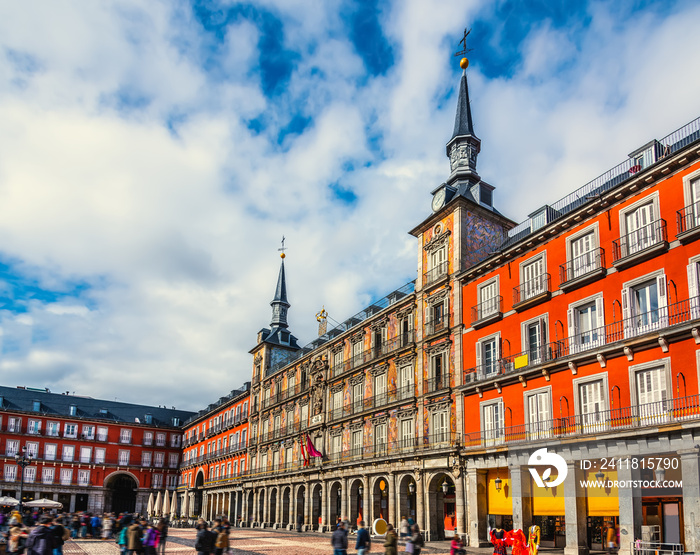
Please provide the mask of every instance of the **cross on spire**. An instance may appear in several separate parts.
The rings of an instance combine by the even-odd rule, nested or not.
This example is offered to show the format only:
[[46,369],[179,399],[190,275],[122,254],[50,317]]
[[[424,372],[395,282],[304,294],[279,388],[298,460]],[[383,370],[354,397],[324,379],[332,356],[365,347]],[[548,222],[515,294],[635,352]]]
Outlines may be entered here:
[[458,44],[462,45],[463,49],[459,51],[454,54],[455,57],[465,55],[473,49],[467,49],[467,36],[471,33],[471,29],[467,30],[465,27],[463,37],[459,42]]
[[285,236],[283,235],[281,242],[281,248],[278,248],[278,251],[281,251],[283,255],[286,249],[287,251],[287,247],[285,247]]

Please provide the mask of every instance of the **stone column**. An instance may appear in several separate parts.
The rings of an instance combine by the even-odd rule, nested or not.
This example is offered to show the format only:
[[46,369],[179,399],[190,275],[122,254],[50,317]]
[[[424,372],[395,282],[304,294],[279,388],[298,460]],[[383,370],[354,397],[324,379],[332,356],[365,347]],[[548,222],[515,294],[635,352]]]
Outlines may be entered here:
[[207,520],[207,506],[208,496],[206,491],[202,492],[202,499],[201,512],[200,517],[205,520]]
[[369,480],[366,475],[362,477],[363,489],[363,494],[362,498],[363,506],[363,519],[365,522],[369,531],[372,523],[369,512],[370,510],[370,501]]
[[461,468],[458,467],[454,473],[453,471],[453,477],[455,485],[456,524],[456,533],[461,536],[466,533],[465,524],[465,508],[464,475]]
[[344,519],[349,519],[348,510],[348,503],[349,499],[348,488],[348,480],[345,476],[342,480],[341,510],[341,517],[344,521]]
[[311,486],[309,482],[306,482],[305,487],[305,520],[306,530],[309,531],[313,529],[312,516],[311,517],[312,507],[312,501]]
[[389,481],[388,488],[389,486],[388,505],[388,514],[389,522],[396,528],[398,528],[400,523],[396,517],[396,476],[392,471],[389,475]]
[[487,471],[484,469],[468,469],[467,474],[467,511],[469,526],[469,545],[472,547],[478,547],[490,545],[487,538],[487,491],[486,487]]
[[254,493],[253,502],[253,510],[252,514],[253,518],[253,523],[258,523],[260,522],[259,513],[259,496],[260,492],[257,488]]
[[517,464],[509,468],[510,474],[510,483],[511,491],[509,495],[512,499],[513,507],[513,530],[521,529],[525,531],[532,525],[532,489],[531,477],[527,467],[522,467]]
[[416,486],[416,523],[418,524],[421,531],[425,531],[425,511],[424,488],[424,475],[422,471],[417,473],[415,478]]
[[328,524],[328,512],[327,514],[328,507],[327,498],[328,492],[327,481],[324,480],[322,483],[321,509],[322,522],[321,523],[322,527],[321,531],[325,532],[327,528]]
[[581,487],[580,482],[585,479],[585,475],[578,462],[567,463],[567,474],[564,484],[566,544],[563,555],[588,555],[587,538],[587,516],[585,490]]
[[684,540],[685,538],[685,552],[700,552],[700,478],[699,449],[696,447],[691,449],[679,450],[682,476],[683,510]]
[[[643,518],[642,511],[641,492],[640,488],[625,487],[618,489],[620,540],[619,550],[623,553],[632,553],[635,539],[641,538],[641,529]],[[617,470],[617,476],[619,481],[639,480],[641,477],[640,471],[631,469],[627,464],[620,464]]]
[[228,496],[227,515],[230,522],[235,525],[236,519],[235,513],[234,502],[233,498],[236,494],[232,490],[228,492]]
[[76,494],[71,494],[70,497],[70,505],[69,512],[73,513],[74,511],[75,513]]
[[289,510],[290,517],[290,521],[291,529],[295,528],[297,520],[297,504],[298,486],[292,485],[290,488],[290,512]]

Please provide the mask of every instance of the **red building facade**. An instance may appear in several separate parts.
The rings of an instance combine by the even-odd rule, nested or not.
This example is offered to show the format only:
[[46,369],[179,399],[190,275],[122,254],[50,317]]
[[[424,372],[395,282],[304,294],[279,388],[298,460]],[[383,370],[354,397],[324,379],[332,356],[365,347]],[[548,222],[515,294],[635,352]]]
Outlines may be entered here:
[[182,514],[193,515],[209,515],[224,514],[233,516],[240,513],[240,500],[236,496],[235,487],[249,472],[247,449],[249,444],[250,383],[246,383],[240,390],[235,390],[197,414],[184,423],[184,437],[180,484],[180,504]]
[[76,511],[104,512],[145,511],[147,499],[152,491],[173,491],[177,486],[181,452],[181,423],[193,413],[179,410],[122,403],[26,388],[0,387],[0,463],[3,467],[0,482],[1,494],[20,498],[21,470],[14,457],[19,454],[30,456],[33,463],[24,469],[23,502],[44,497],[62,502],[65,510]]
[[[468,500],[471,542],[485,542],[488,526],[540,527],[544,544],[565,548],[568,553],[605,548],[601,536],[605,521],[620,525],[622,550],[644,534],[667,543],[683,544],[685,551],[700,550],[700,537],[693,519],[698,512],[700,409],[698,382],[700,351],[700,306],[698,284],[700,252],[700,119],[663,139],[646,144],[621,164],[557,203],[534,212],[526,222],[512,229],[499,251],[462,273],[463,347],[464,373],[462,386],[464,439],[462,449],[470,494]],[[531,462],[532,453],[543,447],[558,454],[567,461],[566,479],[556,487],[540,489],[532,471],[544,471]],[[666,488],[616,486],[615,481],[665,481]],[[605,488],[582,487],[582,481],[595,479],[608,484]]]

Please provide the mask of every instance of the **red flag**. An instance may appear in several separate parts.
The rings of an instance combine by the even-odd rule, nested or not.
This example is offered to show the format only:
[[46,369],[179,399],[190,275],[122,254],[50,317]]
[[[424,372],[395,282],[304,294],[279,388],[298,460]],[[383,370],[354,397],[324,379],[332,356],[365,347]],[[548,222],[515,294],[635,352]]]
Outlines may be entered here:
[[308,454],[308,456],[313,457],[323,457],[322,453],[321,453],[317,450],[315,448],[309,437],[308,432],[306,435],[306,450]]
[[304,467],[308,466],[309,461],[308,458],[306,447],[302,437],[301,439],[300,437],[300,445],[302,456],[304,462],[303,465]]

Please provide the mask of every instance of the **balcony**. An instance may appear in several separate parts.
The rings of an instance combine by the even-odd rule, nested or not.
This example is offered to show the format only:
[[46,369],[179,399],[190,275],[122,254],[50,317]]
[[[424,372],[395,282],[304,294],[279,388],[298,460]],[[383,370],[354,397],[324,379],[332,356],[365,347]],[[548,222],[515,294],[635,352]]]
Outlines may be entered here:
[[502,427],[465,434],[463,445],[463,449],[479,449],[510,444],[527,443],[542,440],[561,439],[586,435],[598,435],[606,433],[616,433],[673,424],[678,424],[700,419],[700,395],[679,398],[590,413],[579,414],[507,427]]
[[700,202],[685,207],[677,212],[677,232],[676,236],[682,244],[686,244],[695,240],[700,237]]
[[380,394],[351,403],[342,407],[331,410],[329,414],[329,422],[335,421],[371,410],[386,406],[393,403],[406,401],[415,397],[415,387],[413,383],[395,390]]
[[413,345],[414,341],[414,333],[412,330],[401,334],[369,349],[364,350],[356,354],[349,359],[338,364],[334,364],[330,369],[332,377],[335,377],[373,361],[388,355],[399,350]]
[[601,247],[590,251],[569,261],[564,264],[560,265],[560,290],[569,291],[592,282],[606,275],[605,260],[605,251]]
[[667,250],[669,246],[667,241],[666,224],[665,220],[660,219],[629,233],[622,237],[613,241],[613,266],[619,269],[623,269],[654,257]]
[[449,331],[449,317],[446,315],[442,317],[434,319],[425,323],[425,336],[428,337],[435,335],[439,333]]
[[669,306],[634,315],[629,318],[615,322],[602,327],[583,331],[574,336],[565,337],[537,348],[494,360],[488,363],[465,370],[464,384],[479,382],[510,374],[515,374],[533,367],[560,360],[564,362],[570,357],[591,355],[605,347],[618,342],[644,336],[668,328],[685,324],[700,318],[700,297],[682,300]]
[[551,277],[549,273],[544,273],[536,277],[513,288],[513,309],[519,312],[546,301],[551,298]]
[[501,319],[503,315],[503,297],[498,295],[472,307],[471,312],[471,324],[474,329],[478,329]]
[[424,287],[430,286],[439,281],[443,278],[446,278],[448,274],[448,264],[449,263],[445,262],[440,264],[434,268],[423,274],[423,281]]
[[450,382],[449,375],[446,375],[424,380],[424,389],[423,393],[426,394],[434,393],[440,391],[450,388]]

